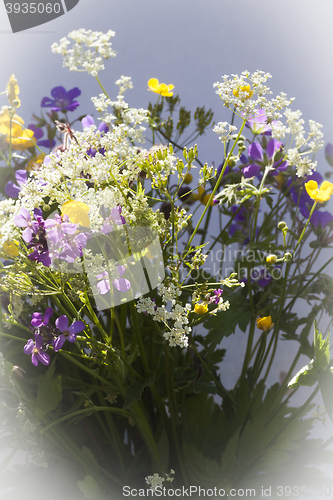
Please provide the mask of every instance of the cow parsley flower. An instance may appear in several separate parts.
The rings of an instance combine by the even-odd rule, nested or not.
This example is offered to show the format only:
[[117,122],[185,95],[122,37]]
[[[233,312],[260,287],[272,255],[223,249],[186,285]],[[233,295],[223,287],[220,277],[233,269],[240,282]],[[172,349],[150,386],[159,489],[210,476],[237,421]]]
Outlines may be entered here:
[[226,122],[220,122],[213,128],[213,132],[217,133],[219,135],[219,139],[223,142],[225,142],[229,140],[231,136],[232,132],[236,131],[237,127],[231,125]]
[[[69,32],[68,37],[61,38],[60,42],[52,44],[51,49],[53,53],[57,53],[63,55],[63,66],[69,68],[70,71],[78,71],[83,70],[96,77],[100,71],[104,69],[103,61],[111,57],[115,57],[116,53],[111,47],[110,39],[115,36],[115,32],[110,30],[106,33],[82,29]],[[75,43],[70,49],[71,39]]]

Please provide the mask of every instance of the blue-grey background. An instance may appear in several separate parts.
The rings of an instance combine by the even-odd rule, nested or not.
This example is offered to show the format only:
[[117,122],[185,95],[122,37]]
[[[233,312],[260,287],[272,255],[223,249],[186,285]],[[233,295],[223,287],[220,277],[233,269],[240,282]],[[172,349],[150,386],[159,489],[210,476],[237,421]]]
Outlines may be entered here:
[[[132,76],[134,88],[126,92],[126,98],[133,107],[146,107],[149,100],[154,100],[154,95],[147,92],[147,79],[154,77],[167,84],[173,83],[185,106],[193,110],[199,105],[214,109],[214,121],[229,120],[229,115],[213,89],[213,83],[222,79],[221,75],[240,72],[246,69],[252,72],[258,69],[271,73],[273,77],[268,83],[275,94],[281,91],[296,99],[291,108],[302,110],[304,120],[313,119],[323,124],[325,142],[333,141],[333,67],[332,58],[333,36],[332,26],[333,4],[327,0],[253,0],[168,0],[81,0],[71,12],[49,23],[21,33],[12,34],[3,3],[0,4],[0,32],[1,60],[0,91],[4,90],[10,75],[14,73],[18,80],[22,105],[18,111],[28,125],[34,112],[39,111],[42,97],[50,95],[50,89],[61,84],[67,89],[77,86],[83,91],[80,99],[82,105],[73,115],[94,111],[89,98],[101,92],[94,78],[84,73],[71,73],[62,66],[62,57],[51,53],[50,45],[74,29],[83,28],[101,31],[114,30],[117,34],[112,40],[117,57],[106,62],[106,70],[99,76],[112,97],[116,98],[118,87],[113,84],[121,75]],[[217,166],[222,158],[222,149],[216,134],[209,132],[207,136],[198,141],[200,158]],[[226,384],[233,379],[238,361],[231,357],[222,368]],[[241,335],[235,338],[232,356],[243,356],[244,340]],[[328,169],[322,152],[318,156],[318,170],[322,172]],[[319,424],[318,432],[324,437],[332,434],[332,428],[325,428]],[[2,98],[0,105],[8,103]]]

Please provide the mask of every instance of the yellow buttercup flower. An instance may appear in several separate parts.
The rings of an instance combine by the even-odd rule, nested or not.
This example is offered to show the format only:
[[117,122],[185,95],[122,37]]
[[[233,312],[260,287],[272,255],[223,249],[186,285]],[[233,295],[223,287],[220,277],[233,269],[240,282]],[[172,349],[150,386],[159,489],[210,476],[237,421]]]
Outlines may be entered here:
[[11,76],[8,83],[6,88],[9,102],[11,106],[14,106],[15,108],[19,107],[21,103],[19,98],[18,97],[19,92],[19,87],[16,80],[15,75],[11,75]]
[[306,183],[305,184],[305,188],[309,196],[315,201],[320,203],[324,203],[324,202],[329,200],[333,193],[333,184],[328,181],[324,181],[319,188],[317,182],[313,180],[311,180]]
[[200,315],[206,314],[208,310],[208,306],[206,304],[202,303],[200,304],[195,304],[194,312]]
[[265,331],[269,331],[274,325],[272,322],[271,316],[267,316],[269,317],[258,318],[256,321],[258,329]]
[[84,203],[79,201],[71,200],[62,205],[61,209],[62,215],[67,215],[72,223],[76,224],[80,224],[83,226],[90,227],[90,220],[88,214],[89,210],[90,210],[89,206]]
[[13,241],[8,241],[4,243],[2,247],[2,251],[7,255],[11,256],[12,257],[17,257],[19,254],[17,246],[18,246],[18,243]]
[[150,90],[163,96],[168,97],[169,97],[173,96],[173,92],[170,91],[174,88],[174,85],[170,84],[171,85],[167,85],[163,83],[160,84],[158,79],[154,78],[151,78],[148,82],[149,91]]
[[239,97],[239,92],[246,92],[246,96],[241,98],[244,100],[245,100],[252,97],[253,93],[249,84],[247,84],[243,86],[238,86],[237,88],[233,90],[233,94],[235,97]]
[[35,141],[32,140],[34,134],[32,130],[27,129],[23,129],[24,120],[19,116],[14,114],[11,121],[10,119],[9,110],[8,106],[3,106],[0,113],[0,134],[7,136],[5,139],[7,143],[11,142],[12,149],[23,151],[24,150],[35,145]]
[[277,256],[273,254],[266,256],[266,262],[270,265],[275,264],[277,260]]

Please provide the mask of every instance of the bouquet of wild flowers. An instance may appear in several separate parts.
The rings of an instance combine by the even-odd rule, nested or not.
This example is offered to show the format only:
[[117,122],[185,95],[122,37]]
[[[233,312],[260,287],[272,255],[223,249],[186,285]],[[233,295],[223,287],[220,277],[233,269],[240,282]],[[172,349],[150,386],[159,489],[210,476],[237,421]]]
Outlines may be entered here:
[[[323,443],[308,438],[315,419],[324,415],[322,410],[306,418],[320,389],[327,412],[332,419],[332,373],[328,335],[320,334],[315,321],[324,315],[331,321],[333,286],[326,270],[333,257],[323,264],[318,254],[332,242],[333,215],[322,209],[333,193],[333,185],[317,172],[314,154],[323,146],[321,125],[310,119],[307,133],[300,112],[288,108],[292,100],[282,93],[272,99],[266,83],[270,75],[259,71],[223,77],[223,82],[214,84],[218,95],[231,114],[231,122],[212,123],[212,112],[198,106],[194,115],[195,127],[190,134],[191,114],[172,93],[173,87],[150,78],[148,86],[159,98],[146,109],[129,108],[123,94],[133,86],[129,77],[120,77],[117,100],[110,99],[98,76],[108,58],[115,55],[110,42],[113,32],[105,34],[81,29],[51,47],[71,71],[86,71],[95,77],[103,92],[92,99],[97,116],[84,115],[71,122],[69,116],[79,105],[80,90],[57,87],[40,104],[48,110],[26,128],[17,113],[19,88],[13,75],[6,89],[9,105],[2,108],[0,120],[3,198],[0,204],[1,244],[2,354],[0,361],[2,423],[29,452],[29,476],[34,484],[42,465],[58,476],[71,464],[75,484],[87,498],[152,489],[156,494],[163,488],[216,488],[224,491],[277,484],[312,484],[320,473],[313,466],[318,460],[331,459],[325,450],[332,438]],[[230,335],[241,330],[248,341],[243,359],[234,359],[240,376],[231,390],[218,373]],[[217,169],[199,160],[197,146],[191,144],[211,126],[223,145],[223,161]],[[283,339],[297,346],[293,362],[283,366],[283,379],[266,387]],[[298,386],[317,386],[299,407],[291,405]],[[309,357],[309,363],[292,378],[301,355]],[[305,300],[307,313],[299,317],[294,307]],[[331,146],[327,146],[327,159],[332,164]],[[315,323],[314,343],[309,337]]]

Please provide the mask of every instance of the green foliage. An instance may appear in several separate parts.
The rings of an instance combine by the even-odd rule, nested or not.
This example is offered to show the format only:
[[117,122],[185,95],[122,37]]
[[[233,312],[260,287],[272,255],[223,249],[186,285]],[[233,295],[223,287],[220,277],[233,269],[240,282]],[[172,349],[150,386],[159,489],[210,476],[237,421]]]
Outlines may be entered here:
[[50,412],[56,409],[58,405],[62,399],[62,390],[61,375],[54,376],[55,366],[55,358],[44,375],[40,375],[38,384],[37,399],[37,406],[35,412],[35,416],[39,419],[46,415]]

